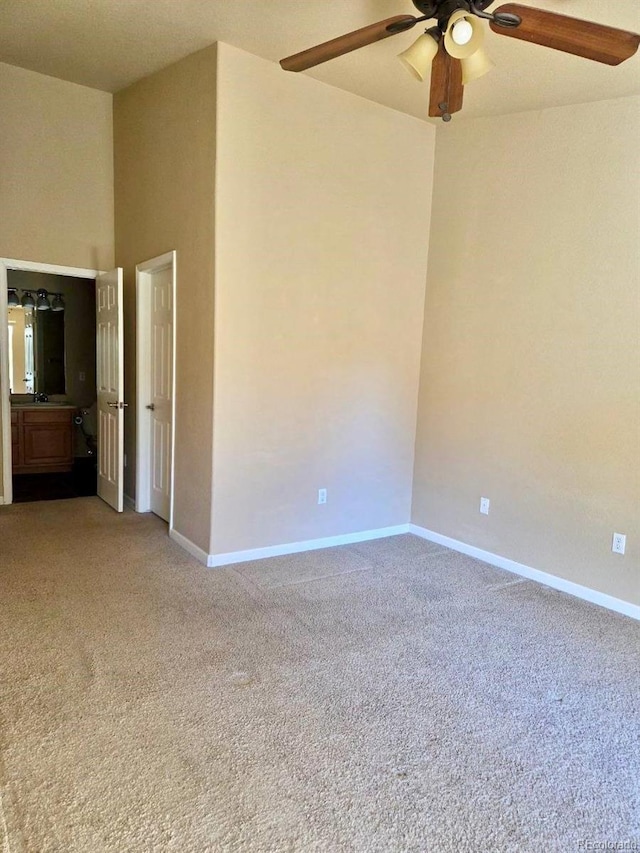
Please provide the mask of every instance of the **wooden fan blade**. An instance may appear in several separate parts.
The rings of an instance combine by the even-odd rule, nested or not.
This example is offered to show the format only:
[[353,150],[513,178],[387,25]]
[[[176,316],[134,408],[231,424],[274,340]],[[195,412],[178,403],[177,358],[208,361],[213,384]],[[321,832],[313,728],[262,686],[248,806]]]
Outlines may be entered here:
[[640,35],[630,32],[514,3],[507,3],[495,11],[499,13],[509,13],[517,15],[523,20],[518,27],[511,28],[503,27],[492,21],[490,25],[492,30],[498,34],[531,42],[613,66],[621,63],[635,54],[640,43]]
[[450,114],[462,110],[464,89],[462,81],[462,68],[460,60],[455,59],[448,54],[444,46],[444,40],[441,40],[438,51],[432,64],[429,112],[429,117],[441,117],[445,114]]
[[418,20],[413,16],[399,15],[368,26],[316,46],[281,60],[280,65],[284,70],[296,72],[302,71],[338,57],[352,51],[412,28]]

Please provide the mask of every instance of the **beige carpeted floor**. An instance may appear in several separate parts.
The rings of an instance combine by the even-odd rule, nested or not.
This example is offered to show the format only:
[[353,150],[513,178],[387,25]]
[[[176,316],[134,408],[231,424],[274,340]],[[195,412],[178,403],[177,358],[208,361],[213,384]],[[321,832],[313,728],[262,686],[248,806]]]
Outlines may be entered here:
[[581,843],[640,841],[640,725],[639,624],[410,536],[250,563],[223,570],[206,570],[167,539],[164,525],[152,516],[116,515],[94,498],[0,508],[0,779],[5,853],[157,853],[344,851],[366,852],[579,851]]

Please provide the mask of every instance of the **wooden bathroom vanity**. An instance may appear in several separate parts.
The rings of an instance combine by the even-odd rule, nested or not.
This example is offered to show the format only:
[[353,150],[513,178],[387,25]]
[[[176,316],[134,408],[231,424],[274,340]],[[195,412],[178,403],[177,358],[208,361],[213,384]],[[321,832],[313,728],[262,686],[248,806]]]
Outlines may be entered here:
[[18,404],[11,405],[12,461],[13,474],[66,473],[73,468],[73,418],[77,409],[71,405],[47,403]]

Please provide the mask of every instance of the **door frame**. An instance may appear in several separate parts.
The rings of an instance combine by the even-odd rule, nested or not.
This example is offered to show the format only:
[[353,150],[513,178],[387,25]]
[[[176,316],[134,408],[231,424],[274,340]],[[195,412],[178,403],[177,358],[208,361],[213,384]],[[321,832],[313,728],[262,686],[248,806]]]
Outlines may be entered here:
[[173,529],[174,510],[175,457],[176,409],[176,292],[177,274],[176,251],[174,250],[136,265],[136,497],[135,506],[136,512],[145,513],[151,511],[151,490],[150,486],[151,466],[151,445],[148,424],[149,415],[145,402],[151,393],[150,382],[151,342],[150,330],[151,296],[151,276],[155,273],[170,268],[172,272],[172,372],[171,393],[172,397],[171,414],[172,419],[170,457],[170,496],[169,529]]
[[88,269],[20,260],[1,257],[0,263],[0,422],[3,481],[3,494],[0,498],[0,504],[7,505],[13,503],[12,473],[10,396],[6,392],[9,388],[8,355],[8,270],[15,270],[94,279],[101,274],[102,270]]

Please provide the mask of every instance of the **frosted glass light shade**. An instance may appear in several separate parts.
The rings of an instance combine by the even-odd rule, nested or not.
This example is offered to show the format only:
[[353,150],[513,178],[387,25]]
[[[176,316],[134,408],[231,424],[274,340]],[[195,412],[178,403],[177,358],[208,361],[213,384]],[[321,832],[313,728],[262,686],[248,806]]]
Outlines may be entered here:
[[495,64],[491,59],[483,48],[481,48],[470,56],[461,60],[462,74],[462,81],[464,85],[483,76],[494,68]]
[[50,310],[50,304],[48,300],[48,293],[45,289],[41,289],[37,291],[38,300],[37,298],[36,309],[40,311]]
[[8,307],[17,307],[21,304],[17,294],[17,290],[13,288],[8,288]]
[[438,42],[430,34],[426,33],[418,38],[409,48],[398,55],[400,60],[415,78],[422,82],[430,75],[431,66],[434,58],[438,50]]
[[61,293],[57,293],[53,295],[53,300],[51,304],[51,311],[55,312],[65,311],[65,304]]
[[[453,13],[449,19],[447,30],[444,37],[445,48],[449,55],[457,59],[464,59],[469,57],[473,54],[482,46],[484,39],[484,29],[480,20],[474,16],[467,13],[463,10],[458,10]],[[454,38],[454,31],[456,24],[463,22],[471,27],[472,33],[470,37],[465,40],[463,44],[457,43]],[[466,31],[468,35],[468,27],[465,27]]]

